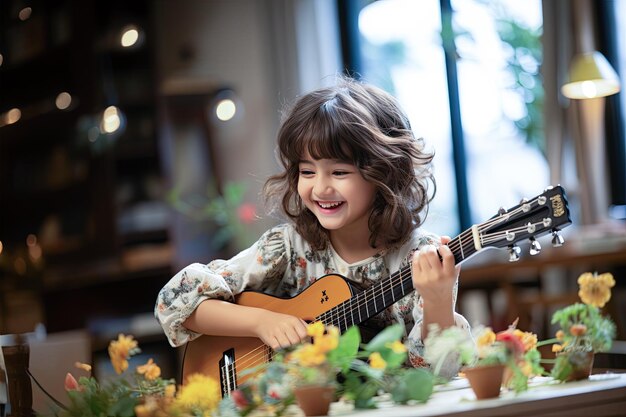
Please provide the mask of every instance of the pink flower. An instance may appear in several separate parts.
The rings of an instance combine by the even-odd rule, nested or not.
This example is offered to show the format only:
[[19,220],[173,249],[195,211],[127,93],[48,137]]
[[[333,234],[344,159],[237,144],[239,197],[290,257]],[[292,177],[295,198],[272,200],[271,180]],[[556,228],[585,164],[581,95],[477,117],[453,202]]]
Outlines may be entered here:
[[249,203],[244,203],[239,206],[237,211],[238,217],[241,222],[245,224],[249,224],[253,222],[256,218],[256,209],[254,205]]
[[523,354],[525,350],[524,345],[520,339],[514,334],[510,331],[506,331],[496,334],[496,340],[503,342],[512,353],[516,356]]
[[65,380],[64,386],[67,392],[68,391],[76,391],[80,390],[79,384],[72,374],[68,372],[66,375]]
[[242,409],[246,408],[250,403],[248,399],[246,397],[243,391],[239,390],[235,390],[231,392],[231,396],[237,408]]

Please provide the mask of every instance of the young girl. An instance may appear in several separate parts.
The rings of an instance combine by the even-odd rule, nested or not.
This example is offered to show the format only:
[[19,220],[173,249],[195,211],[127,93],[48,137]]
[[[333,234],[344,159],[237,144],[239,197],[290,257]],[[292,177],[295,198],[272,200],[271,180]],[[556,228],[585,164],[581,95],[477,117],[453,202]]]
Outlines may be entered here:
[[[231,303],[237,294],[250,289],[282,297],[294,297],[324,274],[339,273],[358,288],[365,289],[411,263],[414,291],[364,324],[375,332],[395,322],[404,323],[410,360],[416,366],[424,365],[421,355],[429,324],[437,323],[441,328],[457,325],[469,330],[468,322],[454,311],[459,270],[447,245],[448,239],[422,233],[418,228],[423,221],[430,199],[428,186],[434,183],[430,168],[433,155],[425,152],[422,140],[414,137],[407,118],[394,98],[382,90],[350,79],[342,79],[333,87],[316,90],[299,98],[284,119],[278,134],[278,149],[283,171],[266,182],[264,191],[268,201],[276,201],[290,222],[275,227],[263,234],[255,244],[229,260],[215,260],[207,264],[192,264],[175,275],[159,293],[155,313],[172,345],[179,346],[203,334],[226,336],[254,336],[275,349],[294,344],[306,338],[306,323],[298,317]],[[454,374],[458,369],[450,369],[444,373]]]

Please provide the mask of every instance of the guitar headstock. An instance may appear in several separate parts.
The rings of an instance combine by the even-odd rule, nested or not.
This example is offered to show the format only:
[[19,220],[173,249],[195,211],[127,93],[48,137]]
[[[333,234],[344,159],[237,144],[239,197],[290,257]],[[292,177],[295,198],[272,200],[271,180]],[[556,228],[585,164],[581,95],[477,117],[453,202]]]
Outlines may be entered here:
[[519,204],[506,210],[501,209],[498,215],[481,224],[474,226],[473,231],[477,234],[482,247],[496,247],[501,248],[508,247],[511,261],[519,259],[520,250],[516,243],[526,239],[530,240],[530,252],[532,256],[540,252],[541,248],[535,238],[551,232],[553,234],[552,245],[557,246],[563,245],[563,239],[559,233],[561,229],[571,224],[569,208],[565,192],[561,186],[547,188],[543,193],[527,201],[523,201]]

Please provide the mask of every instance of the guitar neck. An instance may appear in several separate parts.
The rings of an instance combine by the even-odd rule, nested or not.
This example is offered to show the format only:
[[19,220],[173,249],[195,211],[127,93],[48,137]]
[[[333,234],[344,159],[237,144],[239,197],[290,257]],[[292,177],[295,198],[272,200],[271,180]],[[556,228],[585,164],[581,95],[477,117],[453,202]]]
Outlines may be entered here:
[[[339,328],[342,333],[353,325],[358,325],[384,310],[406,296],[414,289],[412,281],[411,264],[392,274],[388,278],[376,283],[369,288],[361,292],[317,317],[315,321],[321,321],[326,325],[333,325]],[[450,241],[448,245],[454,255],[455,263],[459,264],[478,252],[474,243],[474,237],[470,228]]]
[[[534,238],[553,231],[553,244],[558,246],[563,243],[558,234],[560,228],[571,224],[567,200],[562,186],[547,187],[544,193],[529,200],[524,200],[508,210],[500,209],[498,214],[485,222],[474,225],[450,241],[447,245],[453,253],[456,264],[460,264],[487,247],[502,248],[508,247],[513,255],[511,259],[516,260],[520,249],[515,245],[520,240],[529,239],[531,243],[531,255],[539,253],[541,248]],[[336,326],[343,332],[353,325],[357,325],[372,317],[413,291],[411,264],[394,273],[388,278],[376,283],[366,290],[355,295],[315,318],[325,324]]]

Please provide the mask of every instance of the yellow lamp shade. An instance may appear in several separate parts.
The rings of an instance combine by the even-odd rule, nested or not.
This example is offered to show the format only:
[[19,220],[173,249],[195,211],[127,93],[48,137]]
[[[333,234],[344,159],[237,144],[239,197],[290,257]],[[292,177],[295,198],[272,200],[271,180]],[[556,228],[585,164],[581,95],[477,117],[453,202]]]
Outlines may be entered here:
[[561,89],[562,94],[567,97],[573,99],[583,99],[603,97],[618,93],[620,90],[620,84],[619,79],[615,71],[606,59],[601,53],[597,52],[586,53],[575,56],[571,64],[569,74],[569,82],[563,85]]

